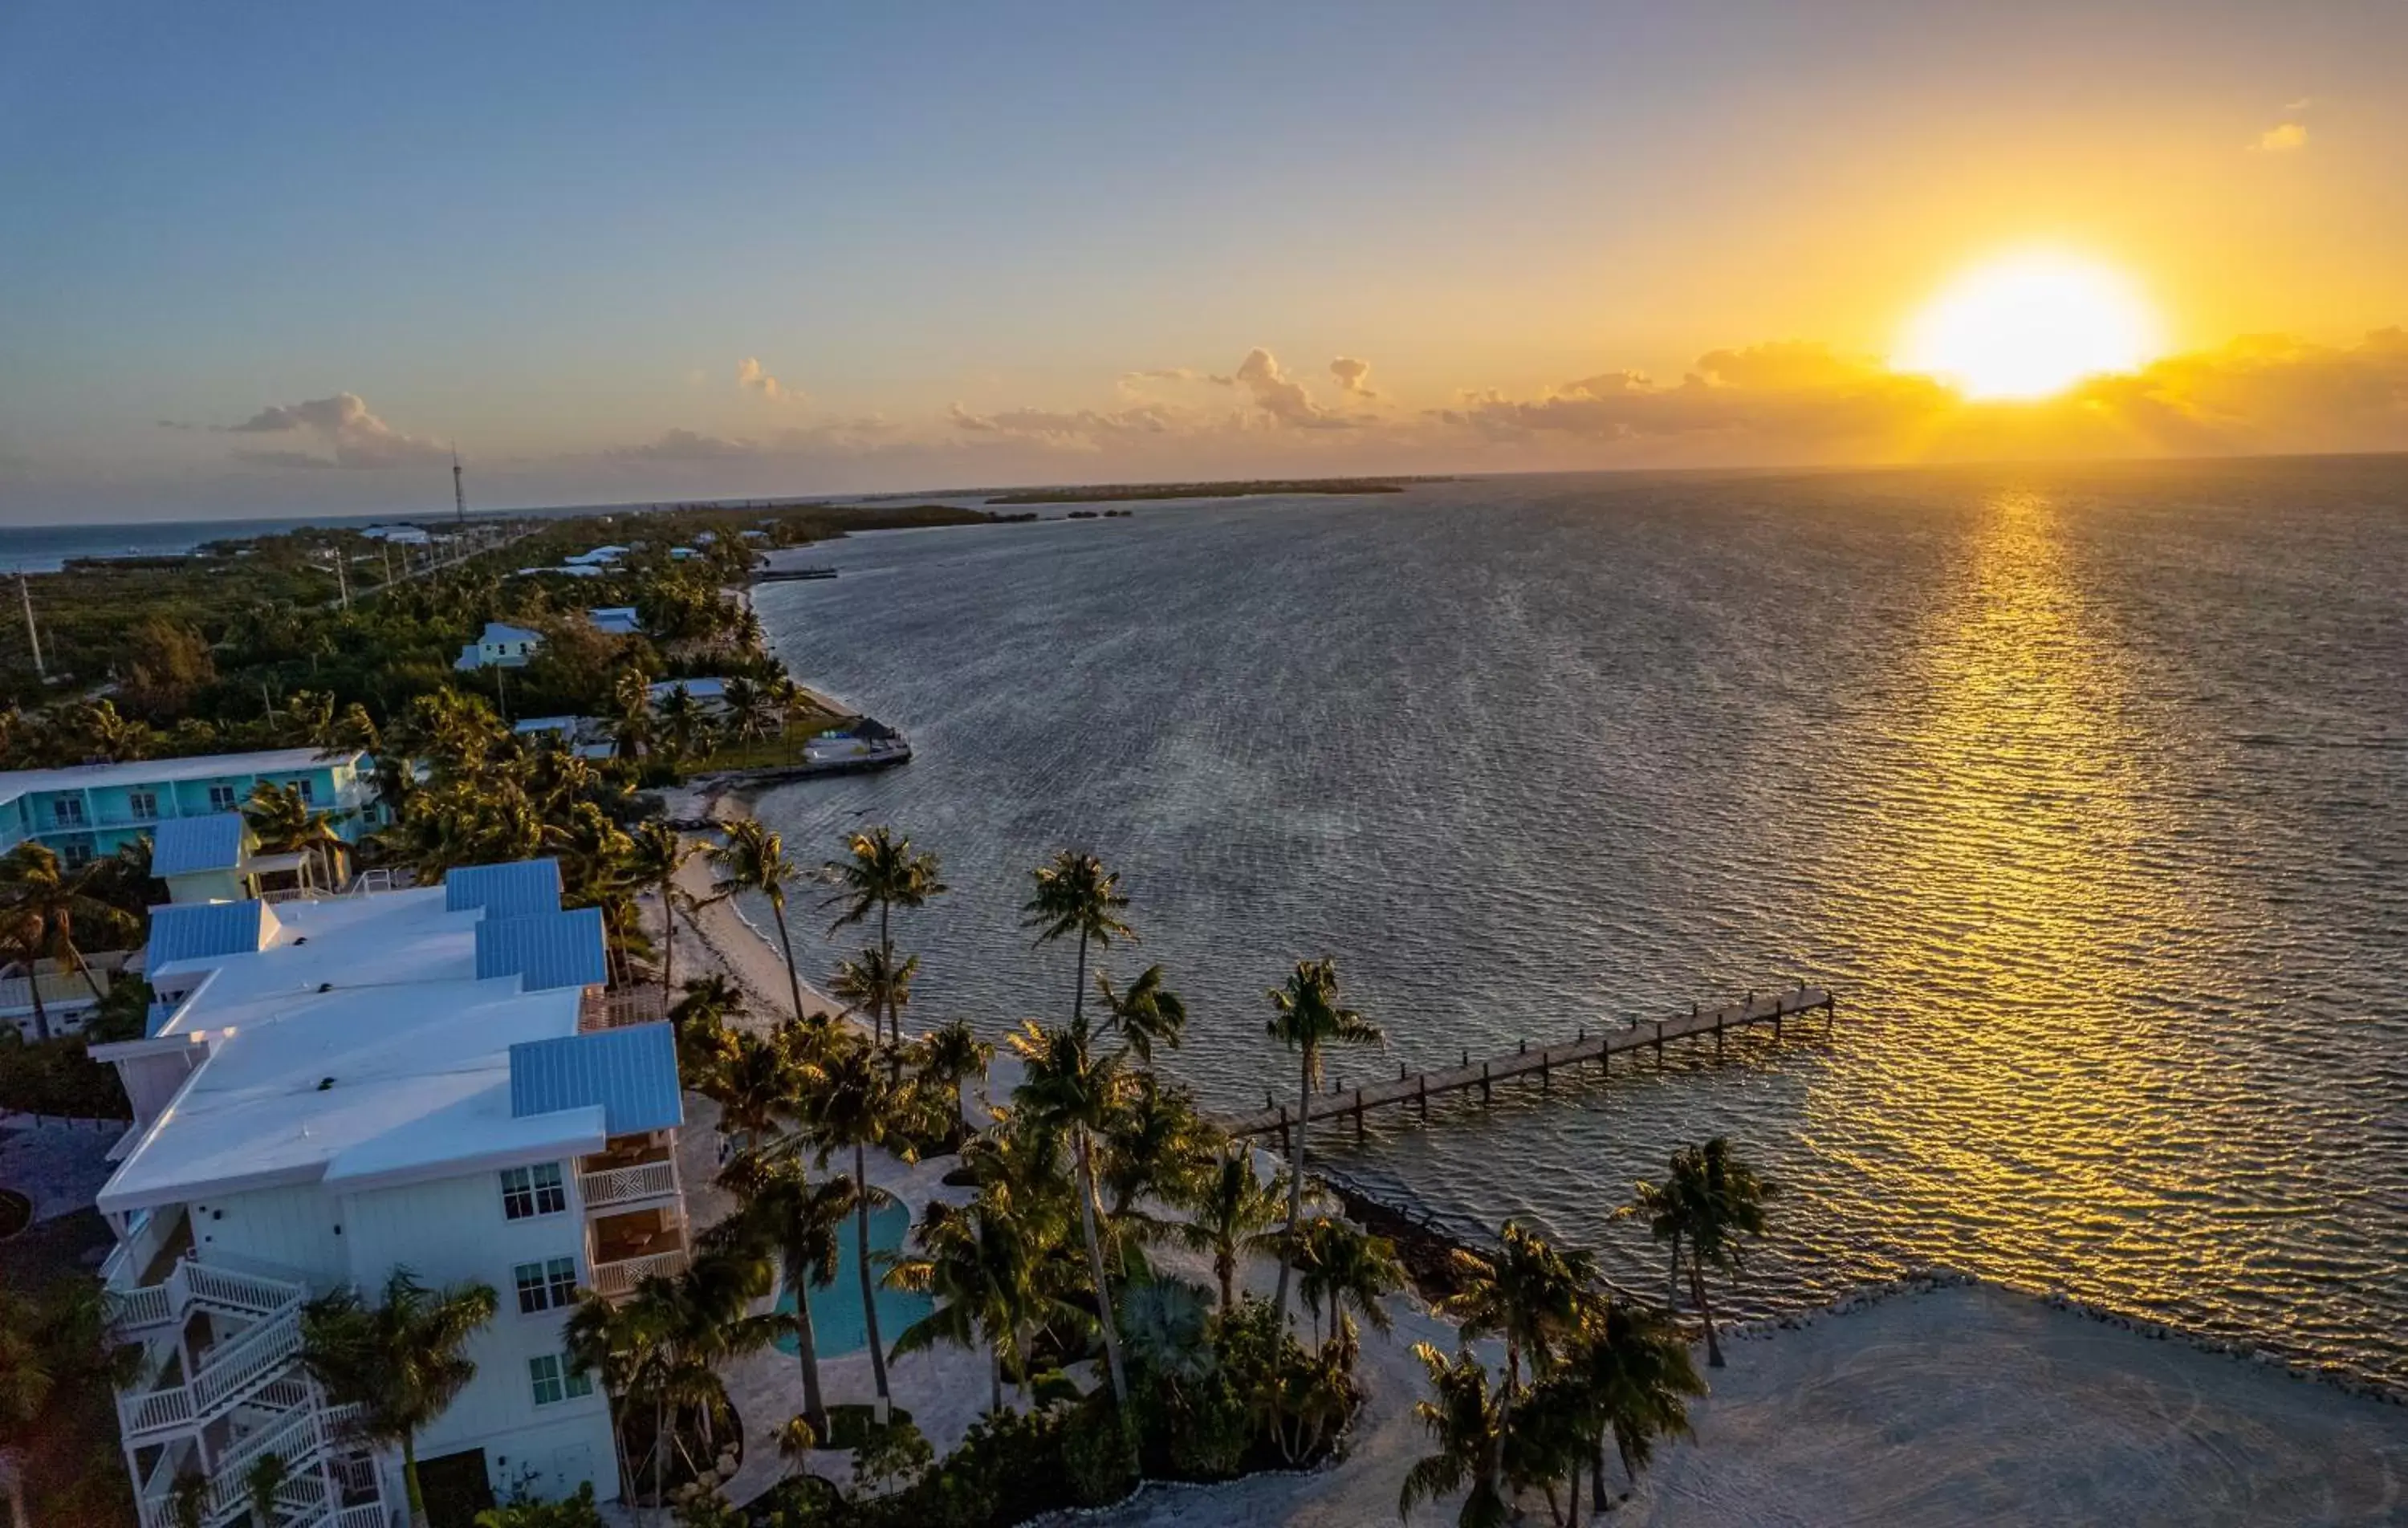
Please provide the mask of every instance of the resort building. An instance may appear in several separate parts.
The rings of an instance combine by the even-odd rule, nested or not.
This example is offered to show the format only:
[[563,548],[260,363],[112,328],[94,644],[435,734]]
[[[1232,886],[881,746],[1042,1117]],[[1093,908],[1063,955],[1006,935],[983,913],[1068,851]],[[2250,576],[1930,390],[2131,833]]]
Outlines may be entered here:
[[314,808],[337,814],[337,831],[351,842],[369,826],[376,795],[366,755],[357,751],[328,756],[315,750],[300,749],[238,754],[197,756],[0,774],[0,852],[30,840],[46,843],[70,868],[111,853],[132,839],[152,835],[163,821],[236,811],[261,782],[295,786]]
[[667,703],[672,695],[681,692],[691,700],[706,709],[715,711],[724,709],[725,705],[725,678],[719,677],[697,677],[656,681],[648,686],[649,702],[656,708]]
[[634,607],[591,608],[586,613],[589,621],[596,630],[610,635],[638,635],[643,630],[638,611]]
[[523,667],[542,645],[541,633],[498,621],[489,621],[476,641],[464,645],[454,665],[456,670],[465,672],[488,667]]
[[204,1528],[227,1528],[248,1509],[244,1472],[271,1450],[287,1465],[280,1528],[391,1528],[404,1499],[398,1452],[366,1449],[302,1362],[304,1303],[345,1285],[373,1305],[396,1269],[433,1288],[476,1280],[497,1292],[499,1313],[467,1343],[476,1377],[416,1444],[422,1478],[479,1480],[498,1495],[565,1496],[588,1480],[606,1500],[619,1492],[608,1407],[593,1378],[570,1371],[562,1325],[579,1289],[621,1296],[642,1277],[684,1266],[688,1228],[673,1146],[682,1117],[673,1036],[652,1003],[603,992],[608,968],[598,909],[562,910],[557,865],[538,861],[454,870],[441,885],[274,906],[255,900],[156,908],[147,966],[158,996],[147,1038],[93,1048],[119,1069],[136,1115],[97,1203],[120,1240],[102,1270],[122,1331],[147,1351],[140,1378],[118,1398],[123,1448],[144,1528],[170,1528],[179,1478],[204,1478]]

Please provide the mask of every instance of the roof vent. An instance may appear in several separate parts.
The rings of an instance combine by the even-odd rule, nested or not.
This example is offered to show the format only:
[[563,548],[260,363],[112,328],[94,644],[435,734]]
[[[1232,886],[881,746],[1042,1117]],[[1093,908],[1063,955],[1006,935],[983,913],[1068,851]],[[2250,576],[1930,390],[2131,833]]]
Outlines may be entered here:
[[322,1092],[330,1090],[335,1084],[335,1079],[332,1076],[322,1077],[317,1085],[317,1091]]
[[322,994],[334,991],[334,984],[329,980],[319,984],[317,991]]

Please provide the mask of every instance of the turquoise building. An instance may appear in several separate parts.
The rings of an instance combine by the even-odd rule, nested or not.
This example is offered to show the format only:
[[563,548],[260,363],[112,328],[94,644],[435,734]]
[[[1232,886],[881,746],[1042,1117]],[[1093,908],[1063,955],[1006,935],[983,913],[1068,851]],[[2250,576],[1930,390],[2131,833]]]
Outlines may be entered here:
[[70,868],[113,853],[130,839],[151,835],[160,821],[237,810],[261,781],[297,786],[315,809],[339,814],[336,831],[351,842],[376,825],[374,780],[368,757],[357,751],[328,757],[310,748],[98,764],[0,774],[0,853],[31,839],[47,844]]

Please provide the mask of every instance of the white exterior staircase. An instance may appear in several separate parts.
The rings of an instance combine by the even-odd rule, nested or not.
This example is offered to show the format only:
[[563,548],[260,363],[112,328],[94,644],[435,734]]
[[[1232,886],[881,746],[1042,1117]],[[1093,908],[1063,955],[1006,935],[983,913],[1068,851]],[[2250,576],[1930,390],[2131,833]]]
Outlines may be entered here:
[[[258,1459],[273,1451],[285,1466],[275,1528],[385,1528],[387,1514],[381,1499],[344,1507],[337,1462],[361,1449],[344,1435],[351,1408],[329,1407],[300,1364],[306,1288],[185,1259],[159,1284],[115,1293],[116,1324],[121,1335],[144,1341],[157,1367],[168,1362],[186,1365],[180,1382],[124,1392],[117,1398],[122,1441],[131,1462],[137,1451],[157,1445],[162,1450],[138,1506],[143,1528],[172,1528],[178,1521],[170,1480],[192,1469],[204,1469],[208,1483],[202,1499],[201,1528],[225,1528],[250,1510],[247,1473]],[[218,1321],[249,1323],[187,1361],[182,1334],[196,1309]]]

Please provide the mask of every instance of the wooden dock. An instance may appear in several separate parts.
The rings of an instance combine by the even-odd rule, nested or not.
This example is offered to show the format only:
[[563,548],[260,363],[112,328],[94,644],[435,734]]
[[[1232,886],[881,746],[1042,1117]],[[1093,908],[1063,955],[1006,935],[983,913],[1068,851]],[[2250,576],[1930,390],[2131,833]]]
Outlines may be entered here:
[[[1662,1068],[1665,1047],[1673,1041],[1712,1039],[1718,1058],[1729,1031],[1770,1026],[1778,1039],[1784,1021],[1820,1011],[1827,1027],[1836,1004],[1828,990],[1801,986],[1721,1007],[1641,1021],[1534,1050],[1527,1048],[1474,1063],[1468,1055],[1458,1067],[1408,1075],[1400,1065],[1398,1078],[1315,1096],[1309,1123],[1317,1124],[1352,1117],[1359,1138],[1366,1111],[1395,1106],[1412,1106],[1426,1121],[1429,1099],[1477,1088],[1484,1104],[1498,1083],[1535,1076],[1543,1092],[1558,1073],[1576,1077],[1581,1067],[1594,1064],[1599,1077],[1611,1077],[1614,1057],[1653,1049],[1656,1067]],[[1233,1137],[1278,1134],[1285,1142],[1297,1111],[1293,1102],[1279,1104],[1254,1114],[1219,1121]]]

